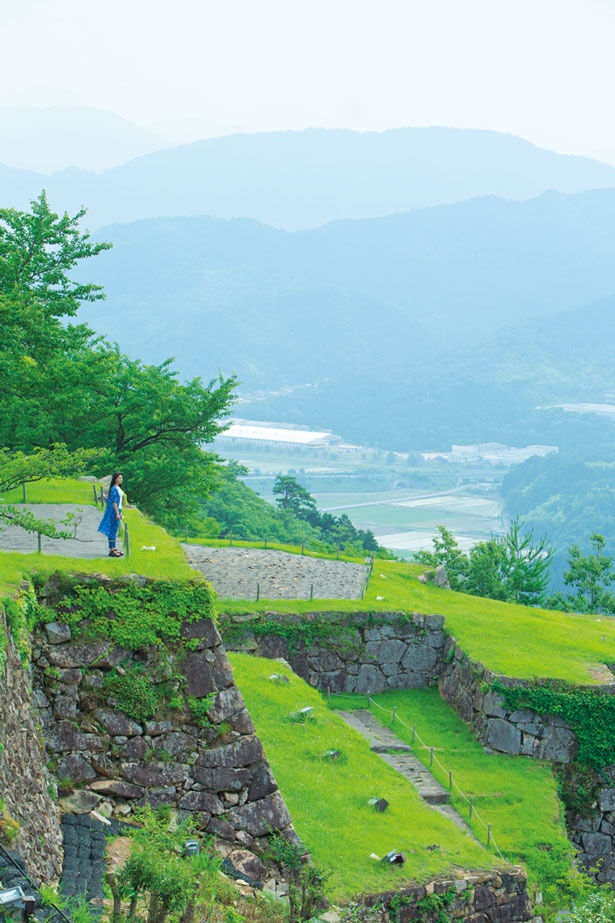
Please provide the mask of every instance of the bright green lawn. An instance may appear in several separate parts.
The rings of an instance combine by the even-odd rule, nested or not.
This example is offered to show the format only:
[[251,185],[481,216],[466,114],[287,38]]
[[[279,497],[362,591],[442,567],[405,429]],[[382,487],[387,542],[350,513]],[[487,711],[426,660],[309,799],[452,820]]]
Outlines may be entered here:
[[[450,802],[468,822],[479,839],[484,842],[488,823],[499,849],[507,860],[526,866],[531,880],[551,900],[556,898],[555,883],[562,867],[571,866],[570,851],[554,776],[548,763],[529,758],[485,753],[470,730],[456,713],[440,697],[437,689],[396,691],[373,696],[377,706],[370,709],[378,719],[390,725],[394,706],[396,710],[396,720],[393,725],[396,735],[407,743],[412,744],[412,727],[416,725],[415,754],[429,767],[431,746],[435,748],[434,776],[446,787],[450,787],[448,772],[452,770],[454,785]],[[470,821],[468,801],[457,791],[457,786],[473,803],[482,823],[475,814]],[[348,697],[332,697],[334,707],[348,708]],[[360,706],[365,707],[365,697],[355,696]],[[539,847],[549,843],[548,852]]]
[[511,604],[439,589],[430,584],[422,584],[416,578],[425,568],[419,565],[376,559],[365,600],[331,601],[220,601],[219,609],[230,614],[246,612],[312,612],[401,611],[443,615],[446,619],[446,627],[467,654],[496,673],[522,678],[553,678],[579,684],[609,681],[613,678],[602,665],[615,662],[615,619],[590,615],[575,615]]
[[[128,507],[124,512],[124,521],[128,523],[130,538],[130,558],[108,558],[105,550],[104,539],[101,535],[101,557],[84,559],[37,553],[21,554],[6,552],[0,554],[0,593],[10,593],[10,586],[19,583],[23,576],[35,572],[49,574],[56,570],[90,573],[94,572],[110,575],[137,573],[150,577],[172,579],[192,579],[196,576],[195,572],[187,563],[179,542],[173,538],[163,529],[147,519],[136,509]],[[55,484],[47,485],[43,481],[28,486],[28,502],[47,503],[78,503],[82,505],[93,505],[92,484],[77,481],[64,482],[65,491],[57,494]],[[144,546],[155,546],[156,551],[142,551]]]
[[[93,483],[74,479],[51,478],[35,482],[26,485],[26,503],[72,503],[90,506],[94,505]],[[2,499],[8,503],[14,504],[23,502],[23,490],[21,486],[1,495]]]
[[[615,619],[585,615],[573,615],[508,604],[438,589],[418,582],[415,577],[425,568],[418,565],[376,559],[365,601],[321,601],[320,605],[328,611],[350,612],[359,610],[437,613],[445,616],[447,630],[453,634],[461,648],[471,657],[497,673],[524,678],[556,678],[576,683],[598,682],[610,678],[603,665],[615,662]],[[160,528],[147,521],[135,510],[128,509],[125,514],[131,530],[131,559],[83,561],[45,555],[0,555],[0,582],[18,580],[24,570],[40,569],[46,572],[58,568],[86,571],[97,570],[107,573],[141,572],[152,577],[186,577],[195,574],[185,562],[179,543]],[[93,502],[92,483],[73,480],[51,481],[28,485],[28,499],[32,502],[72,502],[89,505]],[[318,603],[305,601],[252,602],[224,600],[218,608],[229,613],[256,611],[305,612],[318,610]],[[156,545],[156,552],[141,552],[142,545]],[[12,500],[19,500],[21,491],[17,490]]]
[[[447,629],[456,639],[460,647],[473,659],[481,662],[494,672],[521,678],[556,678],[578,683],[601,681],[598,672],[602,664],[615,662],[615,619],[591,615],[574,615],[495,601],[436,588],[412,579],[417,567],[397,562],[376,562],[366,598],[367,604],[379,595],[383,597],[379,605],[427,613],[437,613],[445,616]],[[602,671],[602,682],[609,677]]]
[[[425,881],[456,868],[487,868],[498,862],[494,853],[480,846],[420,799],[411,785],[370,751],[366,741],[325,705],[320,695],[279,662],[238,654],[230,654],[237,683],[243,694],[297,831],[309,849],[317,865],[331,872],[330,887],[334,898],[387,889],[409,880]],[[406,853],[407,863],[402,867],[386,867],[369,857],[372,852],[381,857],[394,848]],[[289,714],[307,706],[313,706],[316,721],[303,725],[289,721]],[[371,797],[385,797],[391,804],[385,813],[379,814],[367,803]],[[322,758],[331,749],[342,751],[343,759],[334,763]],[[289,684],[278,683],[268,678],[275,672],[289,677]]]

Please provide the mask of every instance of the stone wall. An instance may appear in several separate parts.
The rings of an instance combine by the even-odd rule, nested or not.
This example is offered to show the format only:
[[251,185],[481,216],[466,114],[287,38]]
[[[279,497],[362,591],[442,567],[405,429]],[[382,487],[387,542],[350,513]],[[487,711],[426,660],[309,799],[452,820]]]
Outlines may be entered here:
[[[482,745],[490,751],[548,760],[559,765],[569,765],[576,756],[578,745],[572,727],[561,717],[508,707],[502,695],[489,688],[496,679],[504,686],[523,687],[527,682],[497,675],[470,659],[445,632],[444,617],[413,614],[410,618],[397,612],[372,615],[361,613],[339,614],[313,613],[300,618],[305,622],[311,620],[325,625],[319,632],[305,635],[309,640],[293,640],[292,628],[294,617],[266,612],[263,616],[223,616],[221,624],[227,647],[271,658],[284,658],[303,679],[323,691],[368,694],[390,689],[423,688],[437,682],[442,696],[473,728]],[[587,815],[568,816],[570,838],[578,849],[581,863],[600,881],[615,883],[615,766],[604,773],[606,779]],[[615,685],[600,686],[598,694],[615,694]],[[282,625],[287,626],[282,637],[276,630]]]
[[[313,687],[337,693],[377,693],[390,689],[425,688],[433,684],[442,671],[446,654],[452,644],[444,630],[443,616],[414,614],[410,617],[400,613],[380,613],[376,616],[362,612],[346,614],[309,613],[299,617],[267,613],[263,616],[221,616],[221,628],[227,650],[238,650],[273,659],[282,658],[288,661],[294,671]],[[308,629],[304,636],[292,630],[299,625]],[[319,625],[319,632],[310,635],[309,625]],[[273,626],[270,632],[262,632],[263,624]],[[253,630],[255,622],[260,622],[259,630]]]
[[595,775],[593,787],[586,774],[584,778],[578,777],[578,769],[572,766],[572,779],[566,779],[566,788],[573,786],[583,786],[586,792],[589,780],[593,798],[585,811],[569,811],[567,817],[570,838],[577,850],[580,863],[597,882],[615,884],[615,766],[610,766]]
[[[390,689],[425,688],[437,682],[441,695],[474,729],[480,741],[488,750],[515,755],[523,755],[565,764],[574,760],[578,747],[572,727],[561,717],[508,707],[503,696],[489,688],[496,679],[503,685],[516,688],[526,686],[528,682],[495,674],[469,658],[446,632],[444,617],[436,615],[389,613],[360,613],[309,613],[300,617],[278,614],[221,616],[221,629],[227,649],[238,650],[273,659],[282,658],[309,684],[321,690],[336,693],[374,694]],[[615,684],[599,687],[599,694],[615,694]],[[294,625],[309,626],[303,634],[292,629]],[[310,631],[309,624],[318,625],[318,631]]]
[[153,676],[161,658],[159,649],[123,650],[102,639],[86,643],[73,641],[68,626],[52,622],[38,631],[33,649],[33,663],[38,705],[47,747],[62,787],[76,786],[71,808],[77,812],[95,809],[103,813],[126,817],[136,805],[168,805],[193,814],[202,830],[235,845],[258,851],[266,846],[270,830],[283,830],[291,839],[295,837],[290,818],[241,695],[234,682],[232,671],[215,624],[208,619],[184,625],[181,632],[191,648],[185,659],[169,665],[183,675],[186,694],[199,699],[210,696],[209,727],[200,727],[186,709],[166,713],[164,720],[134,721],[117,709],[101,693],[104,677],[114,668],[127,671],[136,663]]
[[502,695],[488,688],[497,679],[502,685],[516,688],[527,686],[528,682],[495,675],[478,663],[471,661],[460,648],[455,648],[440,674],[438,683],[441,696],[459,712],[464,720],[473,726],[480,741],[488,750],[516,755],[523,755],[567,764],[574,759],[578,748],[574,732],[567,722],[557,716],[539,714],[530,710],[514,709],[507,705]]
[[383,906],[379,923],[413,923],[417,920],[434,921],[439,919],[438,903],[446,895],[445,902],[439,906],[448,919],[473,923],[526,923],[534,919],[528,895],[525,871],[519,867],[512,867],[502,871],[466,876],[451,880],[440,880],[424,886],[416,886],[365,898],[365,905],[376,907]]
[[6,662],[0,674],[0,796],[4,803],[6,813],[20,824],[20,832],[13,846],[26,861],[30,874],[37,880],[53,881],[59,879],[62,861],[60,824],[57,805],[51,795],[53,782],[46,766],[47,757],[37,725],[37,714],[32,705],[30,677],[23,667],[8,631],[4,611],[0,610],[0,630],[6,642]]

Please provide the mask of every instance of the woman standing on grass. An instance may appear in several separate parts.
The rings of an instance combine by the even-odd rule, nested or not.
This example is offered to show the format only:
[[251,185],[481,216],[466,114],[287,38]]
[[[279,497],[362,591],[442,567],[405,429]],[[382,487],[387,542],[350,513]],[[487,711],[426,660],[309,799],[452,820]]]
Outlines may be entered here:
[[113,474],[110,485],[108,498],[104,515],[98,528],[98,531],[107,536],[109,545],[109,557],[118,557],[123,556],[123,552],[116,548],[116,539],[122,516],[122,505],[124,494],[122,489],[123,475],[119,472]]

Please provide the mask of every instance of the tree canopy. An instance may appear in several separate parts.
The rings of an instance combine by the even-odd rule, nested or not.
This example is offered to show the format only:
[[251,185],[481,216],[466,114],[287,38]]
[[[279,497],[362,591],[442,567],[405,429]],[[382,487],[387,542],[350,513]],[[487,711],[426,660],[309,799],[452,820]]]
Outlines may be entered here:
[[112,246],[108,242],[91,243],[89,233],[81,229],[79,225],[86,212],[83,208],[72,217],[65,213],[60,217],[49,208],[46,194],[43,190],[39,197],[31,202],[31,212],[23,212],[12,208],[0,210],[0,295],[32,296],[49,316],[74,316],[83,301],[95,301],[104,298],[102,287],[91,283],[82,284],[71,279],[68,274],[81,260],[94,256]]
[[295,518],[306,523],[314,530],[319,540],[324,544],[360,554],[365,552],[376,553],[382,556],[392,556],[379,546],[371,530],[361,530],[356,528],[346,514],[336,517],[329,513],[323,513],[318,510],[315,498],[291,475],[277,475],[274,485],[273,491],[279,509],[293,514]]
[[107,243],[91,243],[88,233],[79,228],[85,212],[60,217],[50,209],[45,193],[31,203],[31,212],[0,209],[0,321],[4,333],[0,345],[0,440],[6,464],[11,458],[24,469],[31,463],[33,473],[40,470],[41,452],[60,442],[70,454],[83,449],[98,449],[96,473],[123,468],[130,499],[165,525],[177,528],[199,512],[199,500],[213,484],[218,458],[202,449],[223,429],[234,398],[235,378],[216,377],[205,384],[198,378],[181,384],[170,359],[159,365],[148,365],[124,355],[118,346],[96,336],[87,325],[69,323],[83,301],[100,301],[105,294],[97,284],[75,282],[69,274],[80,262],[109,248]]
[[529,605],[542,603],[549,583],[549,571],[552,549],[545,538],[535,539],[533,530],[525,531],[522,523],[518,518],[512,521],[506,534],[475,544],[467,556],[460,548],[453,534],[443,526],[438,526],[438,535],[433,538],[433,551],[416,553],[415,560],[431,566],[445,564],[451,588],[474,595]]
[[600,612],[615,613],[615,596],[610,588],[615,580],[615,573],[612,557],[605,554],[605,539],[601,534],[595,533],[590,536],[591,551],[585,555],[578,544],[573,544],[568,550],[568,569],[564,574],[564,583],[577,589],[572,600],[580,610],[595,613]]

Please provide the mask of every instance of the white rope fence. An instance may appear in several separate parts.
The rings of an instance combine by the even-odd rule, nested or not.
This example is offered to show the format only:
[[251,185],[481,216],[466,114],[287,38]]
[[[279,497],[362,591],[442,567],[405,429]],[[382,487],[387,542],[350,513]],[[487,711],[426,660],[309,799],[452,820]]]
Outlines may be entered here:
[[[430,771],[435,764],[448,780],[449,789],[456,792],[467,804],[469,808],[469,820],[475,818],[484,828],[486,832],[486,847],[492,846],[501,860],[506,861],[495,840],[492,833],[491,824],[485,822],[474,806],[473,798],[466,795],[457,784],[454,779],[452,770],[446,769],[435,754],[435,748],[426,744],[416,730],[416,725],[411,727],[398,716],[396,706],[390,711],[379,704],[367,693],[368,706],[377,708],[391,718],[391,728],[397,721],[411,733],[411,745],[415,744],[415,740],[426,750],[430,752],[429,767]],[[335,693],[335,698],[347,698],[356,702],[356,696]]]

